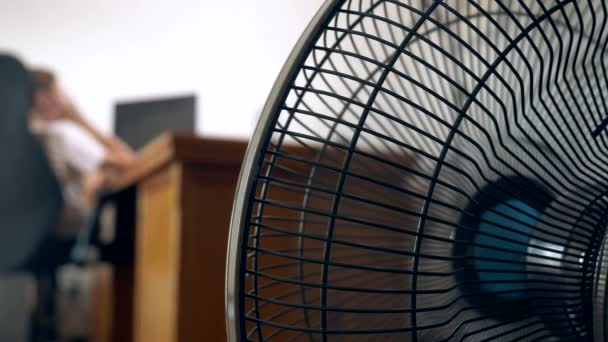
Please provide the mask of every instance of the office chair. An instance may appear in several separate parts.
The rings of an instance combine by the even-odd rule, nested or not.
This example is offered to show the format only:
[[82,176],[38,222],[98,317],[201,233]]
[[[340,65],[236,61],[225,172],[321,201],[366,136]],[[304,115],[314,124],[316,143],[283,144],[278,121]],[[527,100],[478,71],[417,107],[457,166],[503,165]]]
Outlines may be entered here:
[[[65,261],[53,249],[54,230],[58,222],[63,204],[60,186],[52,170],[41,145],[29,131],[27,114],[32,100],[32,88],[27,70],[17,59],[11,56],[0,54],[0,217],[2,224],[0,228],[0,273],[27,272],[34,274],[40,288],[42,280],[53,290],[55,286],[55,272],[58,266]],[[37,312],[53,308],[51,297],[44,300],[38,299]],[[33,335],[41,335],[41,325],[33,318]],[[53,292],[49,290],[48,294],[52,297]]]

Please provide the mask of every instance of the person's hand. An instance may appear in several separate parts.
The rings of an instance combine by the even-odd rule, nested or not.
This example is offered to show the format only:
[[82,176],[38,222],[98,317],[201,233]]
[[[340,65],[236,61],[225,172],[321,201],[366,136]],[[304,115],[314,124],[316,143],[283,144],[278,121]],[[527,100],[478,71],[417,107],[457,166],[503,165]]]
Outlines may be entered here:
[[81,124],[84,120],[84,118],[80,112],[77,108],[71,101],[67,100],[62,104],[62,109],[59,113],[59,119],[68,120],[78,124]]
[[57,104],[59,110],[57,114],[59,119],[69,120],[77,123],[81,123],[83,119],[82,115],[72,100],[62,88],[57,84],[52,91],[52,96],[54,100]]
[[109,168],[115,169],[119,172],[122,172],[130,167],[136,163],[137,159],[137,155],[125,144],[117,140],[117,139],[112,141],[112,146],[109,148],[104,161],[104,165]]

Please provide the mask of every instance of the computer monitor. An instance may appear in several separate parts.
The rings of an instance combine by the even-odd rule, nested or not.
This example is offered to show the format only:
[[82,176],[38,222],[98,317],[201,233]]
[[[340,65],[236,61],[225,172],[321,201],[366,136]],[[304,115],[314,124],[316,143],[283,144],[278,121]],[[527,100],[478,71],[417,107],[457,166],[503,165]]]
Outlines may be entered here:
[[149,142],[164,132],[168,131],[195,132],[196,116],[195,110],[196,104],[196,98],[193,94],[188,96],[154,99],[132,102],[120,102],[115,105],[115,133],[133,148],[138,149],[144,146]]

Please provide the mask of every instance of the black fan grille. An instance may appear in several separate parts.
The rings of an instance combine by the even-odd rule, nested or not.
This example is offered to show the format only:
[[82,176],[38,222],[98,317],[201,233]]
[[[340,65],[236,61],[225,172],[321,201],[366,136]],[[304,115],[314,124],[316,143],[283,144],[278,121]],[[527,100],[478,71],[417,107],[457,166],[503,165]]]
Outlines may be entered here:
[[[605,62],[607,9],[603,1],[390,1],[354,0],[335,1],[327,20],[315,31],[313,40],[279,101],[281,105],[271,115],[247,202],[242,203],[248,220],[241,229],[243,256],[240,272],[240,332],[243,340],[319,341],[334,340],[582,340],[591,339],[591,288],[596,251],[604,232],[607,136],[604,129],[608,111]],[[525,208],[504,200],[511,198],[523,201]],[[501,209],[486,203],[505,203]]]

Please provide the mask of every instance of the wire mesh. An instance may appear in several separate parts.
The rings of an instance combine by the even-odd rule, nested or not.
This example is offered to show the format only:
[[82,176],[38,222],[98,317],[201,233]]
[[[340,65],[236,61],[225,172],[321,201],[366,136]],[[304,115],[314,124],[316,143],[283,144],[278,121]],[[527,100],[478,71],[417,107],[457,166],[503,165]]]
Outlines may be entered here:
[[607,8],[603,1],[445,1],[335,0],[330,18],[321,24],[281,99],[282,106],[271,115],[270,129],[262,139],[263,149],[248,200],[239,204],[249,213],[246,225],[236,228],[243,237],[243,262],[240,266],[240,331],[242,340],[319,341],[346,340],[394,341],[591,340],[592,285],[597,252],[605,229],[607,171],[606,38]]

